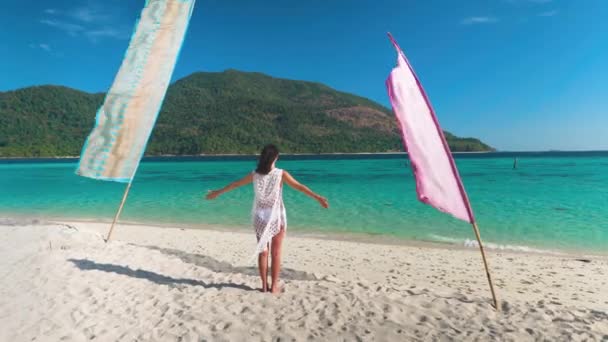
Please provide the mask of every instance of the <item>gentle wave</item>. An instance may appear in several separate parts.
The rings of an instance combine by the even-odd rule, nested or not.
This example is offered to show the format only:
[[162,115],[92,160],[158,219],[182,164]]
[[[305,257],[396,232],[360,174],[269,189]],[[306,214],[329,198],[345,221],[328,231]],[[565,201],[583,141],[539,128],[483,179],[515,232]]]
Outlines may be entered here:
[[[546,254],[557,255],[562,255],[565,254],[554,250],[542,249],[532,247],[523,245],[500,244],[489,242],[484,242],[484,248],[487,249],[505,251]],[[461,246],[467,248],[478,248],[478,243],[476,240],[468,239],[460,239],[448,237],[433,234],[429,234],[429,238],[433,241],[447,243]]]

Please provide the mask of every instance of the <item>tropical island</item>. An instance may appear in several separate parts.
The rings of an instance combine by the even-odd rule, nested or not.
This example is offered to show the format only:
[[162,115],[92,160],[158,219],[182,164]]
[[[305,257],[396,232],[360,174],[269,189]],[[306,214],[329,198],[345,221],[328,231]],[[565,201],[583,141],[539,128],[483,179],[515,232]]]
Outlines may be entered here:
[[[286,153],[337,153],[392,152],[402,151],[402,143],[395,119],[390,109],[363,97],[338,91],[319,83],[281,79],[259,73],[229,70],[222,72],[198,72],[177,81],[170,86],[155,128],[146,151],[147,155],[253,154],[266,142],[275,142]],[[103,101],[104,93],[93,94],[61,86],[46,85],[31,87],[0,93],[0,157],[51,157],[79,155],[85,139],[93,127],[96,111]],[[492,147],[474,138],[461,138],[445,132],[450,148],[455,152],[472,152],[493,151]]]

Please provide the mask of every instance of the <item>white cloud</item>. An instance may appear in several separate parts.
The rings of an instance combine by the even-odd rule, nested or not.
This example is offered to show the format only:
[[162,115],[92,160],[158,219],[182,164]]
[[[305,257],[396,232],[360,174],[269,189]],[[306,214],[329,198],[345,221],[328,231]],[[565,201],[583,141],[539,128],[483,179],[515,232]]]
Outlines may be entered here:
[[545,17],[551,17],[557,15],[558,11],[556,10],[553,10],[544,12],[538,14],[538,16]]
[[33,49],[39,49],[47,52],[50,53],[52,52],[52,49],[50,45],[45,43],[33,44],[35,43],[30,43],[28,46]]
[[76,7],[76,8],[64,10],[50,8],[45,10],[46,18],[40,20],[40,23],[57,29],[63,31],[71,36],[79,36],[88,38],[91,42],[96,42],[100,39],[104,38],[117,39],[125,39],[129,38],[129,29],[124,29],[124,25],[117,24],[115,18],[120,16],[115,14],[111,15],[111,11],[106,8],[102,8],[93,3],[89,2],[87,6]]
[[86,31],[85,34],[90,40],[95,41],[100,38],[105,38],[103,37],[118,39],[129,39],[129,33],[125,30],[121,30],[109,27],[101,27],[103,28],[92,30]]
[[110,16],[101,10],[97,8],[89,7],[81,7],[70,11],[69,16],[74,19],[85,23],[89,23],[105,21],[111,18]]
[[84,27],[80,25],[62,21],[58,20],[52,20],[44,19],[39,22],[41,23],[58,29],[64,31],[70,35],[75,36],[77,35],[84,30]]
[[494,17],[482,16],[474,16],[463,19],[460,23],[464,25],[485,24],[490,24],[497,23],[498,19]]

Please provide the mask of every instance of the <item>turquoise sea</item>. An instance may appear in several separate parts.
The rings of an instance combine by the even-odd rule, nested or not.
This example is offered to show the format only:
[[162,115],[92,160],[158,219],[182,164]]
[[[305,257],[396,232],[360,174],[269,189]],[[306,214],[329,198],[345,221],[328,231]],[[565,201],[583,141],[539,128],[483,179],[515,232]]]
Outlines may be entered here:
[[[514,153],[456,154],[456,161],[473,206],[484,241],[493,248],[558,250],[608,253],[608,152],[549,153]],[[411,240],[432,241],[464,245],[475,239],[470,226],[417,201],[413,177],[406,154],[381,155],[282,156],[277,165],[287,170],[299,180],[330,200],[331,208],[323,211],[315,201],[290,189],[284,190],[290,230],[315,233],[357,233],[380,235]],[[160,224],[176,224],[194,226],[216,225],[234,228],[248,229],[253,189],[246,187],[227,194],[215,201],[206,201],[202,199],[208,189],[218,188],[252,170],[255,166],[255,157],[201,157],[197,158],[180,158],[146,159],[141,165],[135,180],[122,217],[126,221]],[[76,159],[66,160],[0,160],[0,218],[64,218],[111,221],[120,200],[125,184],[97,181],[75,176]],[[518,157],[518,169],[513,169],[513,158]]]

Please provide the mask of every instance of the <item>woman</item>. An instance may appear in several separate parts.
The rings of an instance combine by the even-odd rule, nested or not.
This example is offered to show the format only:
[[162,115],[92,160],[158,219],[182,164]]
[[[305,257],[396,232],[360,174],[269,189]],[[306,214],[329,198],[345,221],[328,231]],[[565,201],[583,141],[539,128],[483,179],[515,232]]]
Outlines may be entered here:
[[[287,221],[282,195],[282,185],[285,183],[318,201],[323,208],[329,208],[327,199],[313,192],[309,188],[295,180],[288,172],[274,167],[279,155],[277,147],[271,144],[265,146],[262,151],[255,171],[219,190],[210,191],[206,197],[210,201],[222,194],[253,182],[255,196],[252,213],[253,223],[258,243],[257,247],[259,272],[262,280],[262,292],[269,291],[274,294],[279,293],[281,289],[278,285],[280,268],[282,242],[285,235]],[[271,275],[272,282],[269,288],[267,283],[268,269],[268,244],[270,247],[272,256]]]

